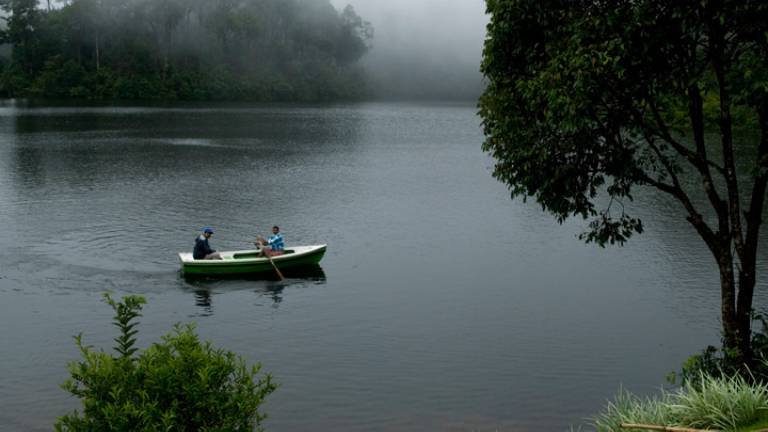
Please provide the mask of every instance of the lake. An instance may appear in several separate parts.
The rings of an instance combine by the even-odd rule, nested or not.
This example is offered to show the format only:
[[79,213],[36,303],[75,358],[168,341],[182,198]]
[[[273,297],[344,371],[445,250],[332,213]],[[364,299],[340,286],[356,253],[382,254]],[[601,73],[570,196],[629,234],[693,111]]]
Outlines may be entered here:
[[[7,101],[0,105],[0,225],[5,246],[0,251],[0,328],[4,329],[0,354],[0,430],[51,430],[56,417],[80,406],[58,386],[68,377],[66,363],[79,358],[72,336],[82,332],[86,343],[109,350],[116,335],[110,308],[101,301],[101,292],[144,295],[148,301],[139,324],[141,347],[151,344],[178,322],[195,322],[202,337],[262,365],[281,386],[264,405],[268,431],[516,431],[567,430],[585,423],[622,387],[640,394],[654,394],[688,356],[719,340],[719,282],[713,259],[674,202],[652,192],[640,193],[633,209],[645,221],[646,231],[622,248],[587,245],[575,238],[587,225],[579,219],[560,225],[531,201],[510,200],[506,187],[492,178],[493,160],[481,151],[482,133],[474,104],[365,103],[320,106],[191,104],[156,106],[61,106]],[[220,250],[243,249],[277,223],[290,245],[328,243],[320,271],[287,279],[186,281],[179,273],[178,252],[189,252],[202,226],[214,226],[213,247]],[[756,304],[767,304],[761,292]]]

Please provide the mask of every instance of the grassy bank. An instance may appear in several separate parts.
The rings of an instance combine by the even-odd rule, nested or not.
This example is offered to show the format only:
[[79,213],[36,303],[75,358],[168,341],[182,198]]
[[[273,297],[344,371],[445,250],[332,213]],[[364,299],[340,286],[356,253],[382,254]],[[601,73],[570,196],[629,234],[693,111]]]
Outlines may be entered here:
[[768,428],[768,385],[760,383],[749,383],[743,377],[720,378],[703,376],[698,380],[687,383],[674,391],[663,391],[660,395],[650,398],[641,398],[622,390],[593,421],[597,432],[640,431],[646,429],[622,429],[621,424],[644,424],[720,430],[725,431],[756,431]]

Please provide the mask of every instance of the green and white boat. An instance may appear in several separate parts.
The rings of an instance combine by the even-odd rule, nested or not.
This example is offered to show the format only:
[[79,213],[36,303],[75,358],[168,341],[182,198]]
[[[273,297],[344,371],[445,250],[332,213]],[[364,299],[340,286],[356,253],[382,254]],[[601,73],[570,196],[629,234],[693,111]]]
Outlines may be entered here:
[[[192,253],[178,253],[182,265],[182,270],[185,275],[213,276],[218,275],[242,275],[275,272],[274,268],[268,258],[259,256],[260,250],[219,251],[223,259],[219,260],[197,260],[193,258]],[[280,270],[311,266],[317,266],[324,255],[327,244],[318,245],[286,247],[283,254],[271,257],[274,264]]]

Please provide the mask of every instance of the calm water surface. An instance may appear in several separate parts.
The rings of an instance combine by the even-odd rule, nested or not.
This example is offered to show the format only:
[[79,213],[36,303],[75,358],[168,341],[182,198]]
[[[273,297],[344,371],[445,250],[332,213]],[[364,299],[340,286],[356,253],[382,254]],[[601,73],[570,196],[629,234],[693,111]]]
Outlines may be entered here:
[[[71,336],[83,331],[85,342],[108,349],[112,344],[111,310],[99,300],[102,291],[144,295],[149,301],[140,324],[140,342],[146,347],[177,322],[196,322],[200,335],[262,364],[282,386],[266,403],[268,431],[406,431],[521,431],[566,430],[584,423],[622,386],[640,394],[654,393],[685,357],[718,340],[718,279],[711,259],[674,204],[653,194],[640,195],[647,232],[622,249],[586,246],[574,238],[584,226],[578,221],[558,225],[534,204],[510,201],[505,187],[491,178],[492,161],[479,149],[482,136],[473,105],[374,104],[321,106],[37,107],[8,102],[0,107],[0,263],[0,328],[4,329],[0,354],[0,430],[50,430],[56,417],[79,405],[57,386],[67,377],[66,363],[79,358]],[[330,244],[321,271],[280,282],[269,280],[185,281],[179,274],[177,252],[190,250],[200,226],[215,226],[214,247],[221,250],[246,248],[255,234],[266,234],[273,224],[280,224],[289,244]]]

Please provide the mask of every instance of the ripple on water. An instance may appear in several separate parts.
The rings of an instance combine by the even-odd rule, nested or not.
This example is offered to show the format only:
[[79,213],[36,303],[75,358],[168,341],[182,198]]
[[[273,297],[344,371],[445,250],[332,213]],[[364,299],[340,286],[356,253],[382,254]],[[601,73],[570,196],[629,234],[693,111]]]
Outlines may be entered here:
[[155,143],[172,145],[179,146],[202,147],[228,147],[228,146],[210,139],[198,138],[165,138],[163,139],[151,139],[150,142]]
[[66,265],[81,266],[104,270],[117,271],[162,272],[168,270],[168,262],[174,258],[158,253],[157,248],[152,248],[153,239],[166,237],[168,232],[161,227],[145,222],[138,218],[127,217],[119,223],[87,224],[67,232],[59,232],[57,236],[50,238],[43,244],[32,245],[32,252],[49,258]]

